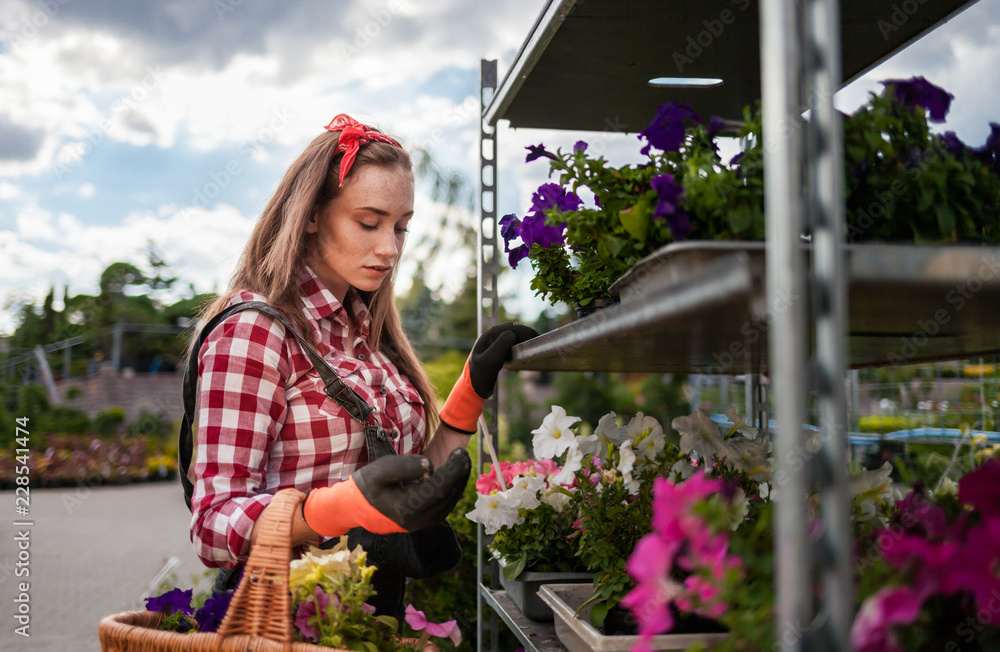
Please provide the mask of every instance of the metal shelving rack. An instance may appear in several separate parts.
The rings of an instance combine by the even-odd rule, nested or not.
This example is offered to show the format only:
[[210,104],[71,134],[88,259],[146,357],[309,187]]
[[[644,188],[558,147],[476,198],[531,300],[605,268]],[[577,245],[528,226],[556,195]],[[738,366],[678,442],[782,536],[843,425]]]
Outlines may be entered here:
[[[507,118],[512,126],[599,131],[612,124],[637,133],[666,99],[690,103],[704,115],[731,114],[761,96],[765,134],[780,134],[765,144],[766,243],[759,245],[676,246],[675,258],[643,272],[648,278],[642,294],[517,347],[510,369],[615,370],[769,375],[779,400],[775,415],[779,424],[804,423],[806,390],[818,398],[822,447],[801,470],[787,469],[789,481],[777,487],[780,497],[776,520],[778,629],[782,650],[848,650],[852,614],[845,456],[847,415],[843,380],[847,367],[893,364],[898,340],[916,331],[922,320],[935,319],[948,291],[979,273],[981,300],[956,313],[905,360],[909,362],[1000,353],[1000,333],[988,327],[991,307],[1000,296],[1000,275],[977,271],[1000,262],[1000,248],[849,246],[843,245],[842,148],[839,115],[832,106],[835,91],[975,1],[947,0],[927,5],[887,37],[877,27],[892,11],[892,0],[765,0],[760,6],[719,0],[666,4],[650,0],[550,0],[541,12],[508,73],[483,110],[486,125]],[[560,650],[550,627],[524,620],[502,591],[484,585],[480,546],[480,624],[483,602],[489,604],[528,650]],[[726,83],[711,89],[656,90],[645,82],[664,75],[664,61],[678,63],[677,48],[695,34],[700,51],[686,50],[684,77],[721,77]],[[811,540],[805,532],[805,488],[814,483],[822,490],[822,530]],[[799,428],[779,427],[774,435],[777,460],[804,447]],[[487,223],[485,211],[481,230],[493,237],[491,253],[481,248],[482,260],[497,263],[496,222]],[[767,323],[755,339],[747,340],[740,325]],[[895,296],[901,307],[885,315],[885,296]],[[757,388],[747,403],[766,414]],[[814,605],[809,587],[818,581],[824,589]],[[807,225],[814,236],[805,248],[799,235]],[[495,127],[488,137],[495,157]],[[489,649],[497,648],[495,625]]]

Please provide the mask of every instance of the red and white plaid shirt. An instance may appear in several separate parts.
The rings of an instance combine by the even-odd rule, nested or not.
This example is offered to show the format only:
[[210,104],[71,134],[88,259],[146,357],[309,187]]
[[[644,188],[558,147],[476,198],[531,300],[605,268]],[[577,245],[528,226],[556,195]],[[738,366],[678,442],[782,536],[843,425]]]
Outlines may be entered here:
[[[262,313],[250,310],[234,314],[216,326],[199,351],[199,412],[195,451],[191,535],[196,553],[206,566],[228,568],[247,558],[253,524],[277,490],[292,487],[305,492],[344,480],[367,461],[364,432],[360,424],[324,392],[324,383],[294,337],[281,323]],[[367,341],[371,318],[366,306],[353,289],[348,293],[346,309],[307,266],[300,274],[301,305],[319,341],[315,350],[329,362],[344,381],[374,407],[381,426],[395,434],[394,443],[399,455],[421,452],[427,428],[423,403],[414,386],[384,354],[370,349]],[[349,320],[353,316],[355,328],[354,358],[345,355]],[[234,294],[229,304],[253,300],[265,301],[265,297],[245,291]]]

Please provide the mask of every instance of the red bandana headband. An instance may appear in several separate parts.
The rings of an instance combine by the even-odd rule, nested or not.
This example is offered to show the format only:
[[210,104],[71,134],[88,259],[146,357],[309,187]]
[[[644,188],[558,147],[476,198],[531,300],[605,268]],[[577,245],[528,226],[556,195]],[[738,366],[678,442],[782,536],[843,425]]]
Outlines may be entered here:
[[344,153],[340,169],[340,186],[352,166],[361,145],[375,140],[389,144],[398,148],[402,147],[394,139],[355,120],[346,114],[339,114],[324,128],[330,132],[340,131],[341,135],[334,156]]

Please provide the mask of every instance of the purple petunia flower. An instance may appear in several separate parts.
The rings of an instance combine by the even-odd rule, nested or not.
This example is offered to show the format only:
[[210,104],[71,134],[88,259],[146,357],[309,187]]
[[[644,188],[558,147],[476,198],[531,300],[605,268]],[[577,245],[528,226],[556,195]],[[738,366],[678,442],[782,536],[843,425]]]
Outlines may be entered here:
[[641,150],[642,155],[648,155],[650,147],[654,147],[665,152],[678,151],[683,143],[685,132],[685,121],[690,119],[696,122],[700,122],[700,116],[687,104],[681,105],[671,101],[660,106],[656,117],[650,125],[640,133],[639,137],[647,139],[647,144]]
[[523,259],[529,256],[530,248],[527,244],[521,244],[508,252],[508,261],[512,269],[516,269],[519,262]]
[[573,152],[585,152],[589,145],[584,141],[580,140],[575,143],[573,147]]
[[711,116],[707,128],[707,135],[712,138],[713,138],[724,128],[726,124],[725,120],[717,116]]
[[555,160],[556,156],[545,149],[543,144],[525,147],[530,151],[526,158],[526,162],[530,162],[539,158],[544,157]]
[[653,178],[651,184],[658,196],[658,201],[653,217],[666,220],[675,240],[679,241],[684,239],[691,233],[692,229],[689,216],[679,205],[684,191],[682,186],[676,182],[673,175],[666,173]]
[[739,152],[731,158],[728,164],[731,169],[737,166],[745,156],[745,152]]
[[898,79],[886,80],[881,82],[887,89],[891,89],[897,101],[910,108],[923,108],[929,110],[931,122],[943,122],[948,111],[953,95],[929,82],[923,76],[917,76],[907,80]]
[[563,244],[565,240],[564,235],[566,225],[565,221],[558,226],[547,225],[544,213],[536,212],[525,217],[522,223],[520,233],[522,241],[529,249],[534,244],[538,244],[545,249],[559,244]]
[[967,148],[965,145],[952,130],[938,136],[950,153],[956,156],[960,156]]
[[995,173],[1000,174],[1000,124],[990,122],[991,132],[982,148],[978,148],[972,151],[984,164],[991,166]]
[[217,631],[223,620],[227,612],[234,593],[222,592],[224,593],[218,593],[207,599],[203,606],[195,613],[195,618],[201,632],[213,632]]
[[546,183],[539,187],[532,196],[532,206],[534,211],[541,212],[547,209],[554,207],[558,208],[560,212],[565,212],[577,210],[582,206],[582,202],[578,196],[574,193],[566,191],[563,187],[558,184],[552,183]]
[[146,606],[148,611],[160,611],[167,615],[170,615],[177,611],[187,615],[192,615],[194,610],[191,604],[193,588],[183,592],[180,588],[175,588],[157,597],[150,597],[145,599]]
[[499,220],[500,232],[505,244],[504,252],[510,253],[510,242],[518,238],[521,221],[515,214],[509,214],[504,216]]

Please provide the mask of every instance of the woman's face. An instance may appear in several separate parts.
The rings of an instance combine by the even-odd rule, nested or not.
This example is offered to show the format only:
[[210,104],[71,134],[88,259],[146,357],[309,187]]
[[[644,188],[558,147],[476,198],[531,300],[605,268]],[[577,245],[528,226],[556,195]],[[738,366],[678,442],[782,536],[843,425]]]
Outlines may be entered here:
[[307,224],[306,232],[316,234],[316,249],[310,264],[315,272],[333,294],[342,302],[350,286],[368,292],[375,291],[393,271],[404,243],[407,226],[413,214],[414,198],[414,183],[412,173],[400,167],[383,167],[369,164],[355,169],[345,181],[341,194],[314,213]]

